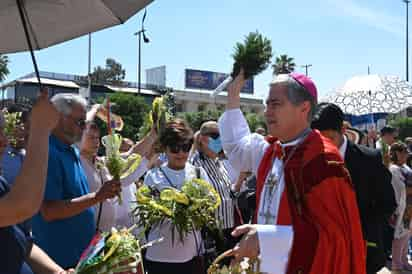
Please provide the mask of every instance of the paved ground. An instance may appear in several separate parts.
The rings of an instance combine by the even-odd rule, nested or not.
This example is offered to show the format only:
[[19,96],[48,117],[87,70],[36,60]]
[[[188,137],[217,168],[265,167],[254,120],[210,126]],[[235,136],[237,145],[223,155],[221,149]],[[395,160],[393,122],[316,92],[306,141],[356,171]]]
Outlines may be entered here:
[[[388,267],[385,268],[381,271],[377,273],[379,274],[391,274],[390,267],[389,268],[390,263],[389,262]],[[402,274],[412,274],[412,271],[403,271]]]
[[[391,271],[387,268],[384,269],[377,274],[391,274]],[[412,272],[410,271],[403,271],[402,274],[412,274]]]

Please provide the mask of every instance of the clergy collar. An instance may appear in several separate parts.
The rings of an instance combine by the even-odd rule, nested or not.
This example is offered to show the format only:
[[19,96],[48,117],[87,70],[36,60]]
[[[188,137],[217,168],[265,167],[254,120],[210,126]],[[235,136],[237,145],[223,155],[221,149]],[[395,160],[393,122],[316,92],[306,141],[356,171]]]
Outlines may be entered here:
[[343,137],[343,142],[339,149],[340,154],[342,158],[345,158],[346,150],[347,150],[348,142],[347,138],[344,134]]
[[295,146],[299,144],[302,140],[303,139],[309,135],[309,134],[312,130],[309,128],[307,128],[302,132],[294,139],[290,141],[285,143],[281,143],[281,147],[283,148],[291,146]]

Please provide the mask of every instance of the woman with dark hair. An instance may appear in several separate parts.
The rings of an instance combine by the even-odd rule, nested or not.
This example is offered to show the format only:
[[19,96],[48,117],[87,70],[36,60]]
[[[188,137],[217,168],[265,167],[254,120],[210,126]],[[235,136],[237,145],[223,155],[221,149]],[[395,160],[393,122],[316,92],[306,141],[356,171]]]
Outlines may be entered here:
[[[167,123],[160,137],[160,144],[167,157],[167,161],[159,167],[149,170],[144,180],[144,184],[155,190],[160,191],[166,188],[171,188],[180,189],[185,181],[199,177],[207,181],[210,181],[202,168],[198,169],[188,163],[189,153],[193,144],[193,132],[184,120],[176,119]],[[200,231],[195,231],[189,234],[181,241],[177,232],[172,230],[170,222],[165,222],[153,228],[149,233],[148,242],[163,237],[165,238],[161,243],[148,247],[146,255],[146,268],[149,274],[162,274],[166,273],[173,274],[200,274],[199,269],[199,265],[195,259],[202,251],[202,241]]]
[[392,183],[394,190],[396,199],[398,206],[392,219],[392,223],[395,231],[392,246],[392,273],[400,273],[404,270],[412,270],[412,266],[408,262],[408,244],[410,236],[410,221],[406,214],[406,191],[405,178],[402,173],[402,166],[406,163],[408,155],[407,146],[404,144],[399,142],[391,145],[390,153],[391,163],[389,168],[392,174]]

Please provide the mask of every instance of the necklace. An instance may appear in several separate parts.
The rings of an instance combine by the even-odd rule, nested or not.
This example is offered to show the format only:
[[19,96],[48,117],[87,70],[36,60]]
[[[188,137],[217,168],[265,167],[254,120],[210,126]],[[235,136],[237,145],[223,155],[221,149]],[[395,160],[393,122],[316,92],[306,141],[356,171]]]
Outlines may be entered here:
[[[296,151],[298,147],[302,144],[311,131],[311,129],[307,128],[295,139],[300,141],[296,144],[293,148],[284,163],[281,172],[279,176],[276,176],[273,171],[274,167],[274,163],[269,176],[265,184],[264,197],[262,208],[263,212],[258,215],[264,218],[264,224],[269,224],[270,220],[275,218],[277,213],[271,214],[271,207],[275,194],[276,194],[281,181],[284,175],[284,169],[289,161],[292,157]],[[267,206],[266,203],[267,199],[268,201]]]

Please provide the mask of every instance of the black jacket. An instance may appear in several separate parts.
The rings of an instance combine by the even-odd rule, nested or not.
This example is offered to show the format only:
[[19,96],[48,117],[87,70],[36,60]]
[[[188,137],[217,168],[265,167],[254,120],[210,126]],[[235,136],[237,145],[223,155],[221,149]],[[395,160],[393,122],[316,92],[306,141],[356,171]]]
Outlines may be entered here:
[[348,141],[347,148],[345,154],[345,164],[351,176],[353,184],[355,188],[362,226],[364,238],[368,243],[367,258],[367,264],[368,272],[376,272],[385,265],[386,258],[384,251],[383,231],[387,220],[395,210],[397,206],[391,180],[392,176],[390,172],[383,164],[380,152]]

